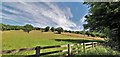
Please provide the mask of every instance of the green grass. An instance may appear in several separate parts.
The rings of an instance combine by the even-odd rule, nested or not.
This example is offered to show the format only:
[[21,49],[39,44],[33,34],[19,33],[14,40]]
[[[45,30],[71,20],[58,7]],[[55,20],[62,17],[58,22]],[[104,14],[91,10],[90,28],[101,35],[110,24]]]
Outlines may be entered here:
[[119,57],[120,56],[120,52],[119,51],[115,51],[109,47],[99,46],[95,46],[97,47],[91,48],[87,50],[86,50],[85,54],[83,51],[80,51],[80,54],[78,54],[72,57]]
[[[14,30],[10,31],[2,31],[2,50],[9,50],[14,49],[25,48],[29,48],[39,46],[48,46],[57,45],[61,45],[70,43],[71,45],[72,42],[58,41],[54,40],[56,39],[63,38],[73,38],[73,37],[57,34],[52,33],[54,32],[47,32],[35,31],[35,30],[30,32],[29,34],[25,32],[21,31],[23,30],[12,31]],[[24,52],[15,53],[13,54],[17,54],[20,55],[18,54],[22,55],[31,54],[35,54],[35,51],[30,51],[32,52],[29,51]],[[52,49],[48,51],[58,50],[59,49]],[[45,52],[49,50],[47,50],[42,50],[42,52]]]
[[[21,31],[23,30],[18,30],[14,31],[12,30],[10,31],[2,31],[2,50],[9,50],[14,49],[25,48],[29,48],[39,46],[48,46],[59,45],[68,44],[69,42],[69,44],[81,42],[82,41],[86,39],[81,39],[69,36],[59,34],[55,34],[52,32],[43,32],[36,30],[31,31],[29,34],[25,32]],[[35,51],[25,51],[27,52],[23,52],[8,54],[9,55],[26,55],[35,54]],[[57,48],[53,49],[49,49],[43,50],[40,51],[45,52],[57,50],[61,49],[60,47],[59,49]],[[55,40],[57,39],[62,39],[59,41]],[[64,49],[66,48],[61,48]]]
[[92,48],[89,50],[87,50],[86,54],[89,55],[118,55],[119,54],[120,56],[120,53],[117,51],[115,51],[109,47],[100,46],[96,46],[98,47]]
[[61,42],[63,41],[59,42],[54,40],[56,38],[69,38],[71,37],[67,36],[51,33],[53,32],[47,32],[35,31],[31,31],[29,34],[22,31],[5,31],[3,32],[2,33],[2,49],[5,50],[13,49],[22,48],[30,47],[41,46],[46,46],[55,45],[66,44],[66,42]]
[[[43,46],[58,45],[64,44],[73,43],[72,41],[76,41],[76,40],[80,42],[81,41],[85,40],[86,39],[82,39],[69,36],[59,34],[55,34],[52,32],[43,32],[35,30],[30,32],[29,34],[25,32],[21,31],[23,30],[18,30],[14,31],[13,30],[9,31],[2,31],[2,49],[5,50],[13,49],[24,48],[28,47]],[[62,39],[60,41],[56,41],[56,39]],[[91,41],[93,41],[92,39]]]

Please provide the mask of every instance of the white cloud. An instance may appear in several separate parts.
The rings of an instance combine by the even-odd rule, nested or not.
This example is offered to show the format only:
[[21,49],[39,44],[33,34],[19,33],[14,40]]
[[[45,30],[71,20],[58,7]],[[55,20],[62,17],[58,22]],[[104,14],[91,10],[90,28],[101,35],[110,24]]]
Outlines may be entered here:
[[[28,23],[32,24],[32,25],[41,27],[48,26],[52,26],[57,27],[59,26],[65,28],[63,29],[74,30],[73,28],[75,28],[76,30],[77,25],[69,19],[74,16],[72,14],[70,8],[66,8],[64,9],[57,6],[57,4],[53,3],[47,3],[49,2],[45,3],[41,2],[40,3],[38,2],[34,3],[30,2],[26,2],[20,1],[22,2],[17,2],[11,3],[13,2],[9,3],[5,3],[3,4],[11,7],[15,9],[5,8],[3,8],[3,10],[7,9],[5,10],[14,14],[10,14],[6,13],[3,11],[5,17],[2,17],[5,19],[14,20],[19,23],[20,23],[20,22],[25,24]],[[70,28],[73,27],[72,29]],[[5,7],[4,5],[3,7]]]

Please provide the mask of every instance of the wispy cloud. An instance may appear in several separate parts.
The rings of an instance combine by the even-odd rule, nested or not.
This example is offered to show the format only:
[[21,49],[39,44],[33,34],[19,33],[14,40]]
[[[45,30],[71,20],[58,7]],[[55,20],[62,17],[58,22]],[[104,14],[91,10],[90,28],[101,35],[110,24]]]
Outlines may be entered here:
[[[12,22],[16,22],[18,24],[24,24],[28,23],[33,25],[36,26],[42,27],[49,26],[57,27],[59,26],[64,28],[65,29],[72,30],[76,29],[77,26],[76,23],[73,22],[69,19],[74,16],[72,15],[71,10],[69,7],[65,8],[60,8],[56,3],[40,2],[25,2],[21,1],[19,2],[4,2],[2,6],[3,7],[2,10],[3,15],[2,13],[3,24],[4,22],[8,22],[9,24],[9,21]],[[8,21],[6,21],[7,19]]]
[[80,25],[79,27],[82,31],[84,29],[83,26],[83,24],[86,24],[85,20],[86,20],[85,16],[89,13],[86,13],[80,20],[79,26]]
[[86,23],[85,20],[86,20],[85,16],[89,13],[86,13],[80,20],[81,25],[82,24]]

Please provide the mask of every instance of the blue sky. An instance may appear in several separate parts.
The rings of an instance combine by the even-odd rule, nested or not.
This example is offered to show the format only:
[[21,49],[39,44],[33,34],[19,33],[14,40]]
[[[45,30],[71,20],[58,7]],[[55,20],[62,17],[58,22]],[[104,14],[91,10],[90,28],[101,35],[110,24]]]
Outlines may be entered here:
[[3,17],[1,18],[0,19],[2,19],[2,23],[14,25],[21,25],[30,24],[36,27],[44,27],[48,26],[55,27],[63,27],[64,29],[71,30],[83,30],[83,26],[82,26],[84,22],[85,18],[84,17],[88,12],[88,8],[87,6],[82,4],[82,2],[51,2],[53,3],[45,2],[3,2],[2,5],[2,11],[0,11],[1,16]]

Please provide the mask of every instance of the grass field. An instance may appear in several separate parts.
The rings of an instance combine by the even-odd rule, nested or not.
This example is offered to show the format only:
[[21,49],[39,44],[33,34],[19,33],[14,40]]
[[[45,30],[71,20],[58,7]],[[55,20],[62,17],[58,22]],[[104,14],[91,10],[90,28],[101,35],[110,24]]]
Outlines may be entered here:
[[69,38],[71,37],[67,36],[51,33],[53,32],[47,32],[35,31],[31,31],[29,34],[22,31],[5,31],[3,32],[2,33],[2,47],[3,45],[2,49],[4,50],[9,49],[15,49],[20,48],[31,47],[38,46],[38,45],[42,46],[55,45],[64,44],[67,42],[58,42],[53,39],[58,38]]
[[64,35],[59,34],[55,34],[52,32],[47,32],[35,31],[35,30],[30,32],[29,34],[22,31],[23,30],[19,30],[17,31],[6,31],[2,32],[2,45],[3,47],[2,48],[3,50],[10,49],[22,48],[27,47],[33,47],[38,45],[43,46],[57,45],[70,43],[71,42],[59,41],[60,42],[54,40],[57,39],[80,39],[82,38],[75,37]]
[[[87,39],[86,37],[85,39],[83,38],[70,36],[61,34],[55,34],[52,32],[43,32],[35,30],[31,31],[29,34],[25,32],[24,32],[21,30],[14,31],[12,30],[10,31],[2,31],[2,50],[9,50],[13,49],[26,48],[30,47],[31,49],[31,47],[42,46],[48,46],[57,45],[68,44],[68,43],[72,44],[74,42],[70,41],[57,41],[54,39],[74,39],[75,41],[75,39],[79,41],[82,40],[86,40],[84,39],[89,40],[89,38]],[[26,54],[32,54],[36,52],[34,51],[29,53],[28,52],[24,52],[25,55]],[[23,53],[16,53],[19,54],[23,54]],[[53,50],[55,50],[54,48]]]

